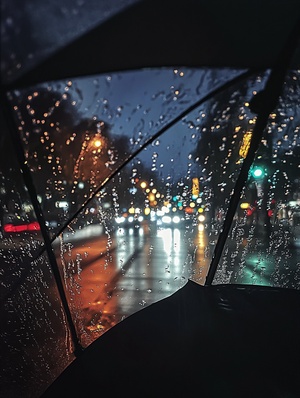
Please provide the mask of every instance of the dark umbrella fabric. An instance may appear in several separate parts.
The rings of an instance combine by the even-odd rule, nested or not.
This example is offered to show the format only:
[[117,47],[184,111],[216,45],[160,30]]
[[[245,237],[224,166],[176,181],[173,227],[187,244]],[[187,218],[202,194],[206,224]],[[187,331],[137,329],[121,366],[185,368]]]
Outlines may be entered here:
[[298,291],[255,286],[222,285],[214,286],[201,286],[189,280],[185,286],[171,296],[127,318],[89,346],[79,358],[69,366],[45,393],[42,398],[69,397],[117,396],[128,395],[136,397],[189,397],[193,396],[206,397],[298,397],[300,393],[299,373],[300,369],[300,345],[298,337],[300,330],[299,310],[300,306],[300,295]]
[[[18,68],[11,62],[10,69],[11,75],[4,74],[5,81],[9,85],[17,87],[27,86],[46,81],[79,76],[83,76],[149,67],[174,67],[178,66],[201,67],[220,67],[265,69],[275,65],[281,50],[299,17],[299,2],[292,0],[276,4],[271,1],[247,0],[242,3],[235,1],[229,3],[188,0],[183,4],[178,1],[143,0],[128,2],[115,1],[105,6],[105,1],[99,3],[98,10],[94,3],[82,10],[78,10],[66,18],[58,13],[59,5],[55,4],[49,9],[38,3],[29,18],[30,25],[23,27],[26,38],[24,45],[33,56],[27,60],[22,48],[17,52],[20,57]],[[41,26],[35,22],[49,11],[49,28],[41,33],[37,31]],[[299,65],[299,52],[293,61],[293,66]],[[22,40],[17,31],[11,38],[15,40]],[[44,43],[50,42],[51,46],[45,48]],[[28,12],[26,6],[19,5],[24,8],[23,13]],[[69,27],[69,31],[65,32],[63,26]],[[31,66],[29,71],[25,70],[27,65]],[[72,3],[65,4],[71,8]],[[78,25],[78,30],[73,28]]]

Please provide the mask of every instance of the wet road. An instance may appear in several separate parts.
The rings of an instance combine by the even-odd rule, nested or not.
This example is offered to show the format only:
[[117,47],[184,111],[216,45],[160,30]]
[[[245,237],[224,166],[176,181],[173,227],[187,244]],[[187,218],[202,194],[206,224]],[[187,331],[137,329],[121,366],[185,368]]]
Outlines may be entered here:
[[[184,229],[170,228],[150,229],[148,224],[139,229],[120,229],[111,235],[89,236],[85,241],[83,236],[79,239],[74,239],[63,245],[68,248],[62,257],[60,250],[58,260],[64,274],[68,276],[66,280],[74,312],[83,314],[77,320],[78,325],[87,332],[87,344],[126,317],[174,293],[190,278],[203,286],[214,249],[213,240],[206,230],[196,229],[191,232]],[[225,249],[216,277],[217,283],[239,283],[293,287],[288,284],[297,280],[299,269],[299,252],[281,239],[277,240],[274,236],[271,247],[266,248],[254,239],[250,241],[244,238],[231,240]],[[84,310],[79,312],[79,308]]]

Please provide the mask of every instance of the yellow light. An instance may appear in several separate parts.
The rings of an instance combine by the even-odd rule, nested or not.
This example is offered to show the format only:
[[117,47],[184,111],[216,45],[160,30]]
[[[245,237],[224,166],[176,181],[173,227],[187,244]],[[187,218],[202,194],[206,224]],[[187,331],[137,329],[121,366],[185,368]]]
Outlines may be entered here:
[[95,140],[94,145],[94,146],[98,148],[102,145],[100,140],[99,139]]
[[246,202],[244,202],[240,204],[240,208],[243,209],[248,209],[250,207],[250,203]]
[[251,140],[252,136],[252,132],[247,132],[243,135],[243,139],[242,144],[239,151],[239,155],[243,157],[244,158],[246,158],[250,145]]
[[128,211],[130,214],[134,214],[135,213],[135,209],[132,207],[131,208],[130,207]]
[[155,199],[155,195],[152,193],[150,193],[148,197],[150,201],[154,201]]
[[140,188],[144,188],[143,189],[147,187],[147,183],[144,181],[142,181],[140,185],[142,187]]
[[192,195],[195,195],[197,198],[199,194],[199,179],[197,178],[193,178],[192,181]]

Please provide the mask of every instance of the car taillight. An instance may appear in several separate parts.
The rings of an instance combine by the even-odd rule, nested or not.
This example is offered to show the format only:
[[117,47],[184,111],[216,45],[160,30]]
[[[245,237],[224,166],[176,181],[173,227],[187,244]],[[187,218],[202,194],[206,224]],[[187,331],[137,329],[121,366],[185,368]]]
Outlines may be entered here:
[[27,231],[38,231],[40,230],[40,226],[38,222],[32,222],[28,224],[15,225],[11,224],[5,224],[4,227],[4,232],[9,233],[15,233]]
[[5,224],[4,227],[4,232],[15,232],[14,229],[14,228],[13,224]]
[[38,222],[30,222],[32,223],[28,224],[28,230],[31,231],[38,231],[40,230],[40,226]]

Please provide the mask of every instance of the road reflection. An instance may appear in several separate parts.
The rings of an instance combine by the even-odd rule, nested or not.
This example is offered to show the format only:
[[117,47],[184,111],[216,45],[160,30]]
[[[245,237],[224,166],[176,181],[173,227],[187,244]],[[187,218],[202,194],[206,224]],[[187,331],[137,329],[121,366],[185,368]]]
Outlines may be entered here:
[[118,228],[112,235],[107,234],[95,235],[88,229],[86,235],[81,231],[76,237],[76,233],[66,234],[60,238],[60,244],[56,246],[56,255],[65,284],[68,298],[76,326],[84,346],[88,345],[110,328],[128,316],[151,304],[171,295],[186,283],[189,278],[203,284],[205,279],[209,262],[207,247],[208,239],[206,231],[202,228],[190,233],[183,229],[175,228],[163,228],[151,229],[147,223],[140,228],[126,229]]
[[203,223],[198,225],[197,233],[194,240],[195,249],[195,259],[193,263],[193,272],[190,278],[194,281],[204,286],[205,282],[212,256],[214,247],[210,245],[208,233],[205,229]]

